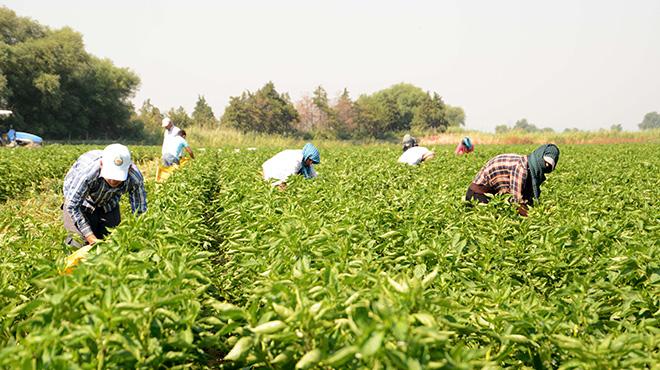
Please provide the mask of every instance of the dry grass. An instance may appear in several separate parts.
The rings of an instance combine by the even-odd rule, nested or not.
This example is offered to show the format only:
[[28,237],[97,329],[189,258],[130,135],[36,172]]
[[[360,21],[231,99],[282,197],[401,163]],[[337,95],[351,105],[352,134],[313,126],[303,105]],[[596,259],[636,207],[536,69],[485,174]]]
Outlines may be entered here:
[[518,144],[541,144],[550,142],[558,144],[603,144],[626,143],[660,143],[660,130],[652,130],[633,132],[595,131],[555,133],[535,133],[513,132],[502,134],[496,134],[473,131],[450,130],[446,133],[434,135],[422,136],[420,140],[424,145],[451,144],[456,144],[465,136],[470,136],[475,144],[503,144],[507,145]]

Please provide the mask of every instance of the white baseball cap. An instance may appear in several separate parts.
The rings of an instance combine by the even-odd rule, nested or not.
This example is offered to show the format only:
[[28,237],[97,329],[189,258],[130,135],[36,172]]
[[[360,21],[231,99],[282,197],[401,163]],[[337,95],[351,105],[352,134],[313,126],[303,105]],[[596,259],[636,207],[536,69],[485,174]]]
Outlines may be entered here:
[[131,155],[129,150],[126,146],[116,143],[107,146],[103,151],[102,158],[102,164],[100,176],[106,179],[125,181],[128,176],[129,168],[131,164]]
[[164,119],[163,117],[162,123],[162,127],[167,127],[171,122],[170,118],[166,117]]

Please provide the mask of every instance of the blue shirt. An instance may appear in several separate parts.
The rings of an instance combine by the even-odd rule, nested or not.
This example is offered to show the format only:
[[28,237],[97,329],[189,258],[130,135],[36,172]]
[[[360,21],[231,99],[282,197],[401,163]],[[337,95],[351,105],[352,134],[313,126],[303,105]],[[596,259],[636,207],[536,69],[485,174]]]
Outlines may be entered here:
[[120,186],[113,188],[100,176],[102,152],[101,150],[93,150],[81,155],[71,168],[65,177],[63,189],[64,195],[64,211],[69,213],[78,228],[85,237],[92,234],[91,227],[83,215],[83,209],[91,212],[100,207],[107,213],[119,205],[119,201],[122,194],[129,192],[132,211],[139,214],[144,213],[147,208],[147,202],[143,176],[135,164],[131,164],[127,179]]

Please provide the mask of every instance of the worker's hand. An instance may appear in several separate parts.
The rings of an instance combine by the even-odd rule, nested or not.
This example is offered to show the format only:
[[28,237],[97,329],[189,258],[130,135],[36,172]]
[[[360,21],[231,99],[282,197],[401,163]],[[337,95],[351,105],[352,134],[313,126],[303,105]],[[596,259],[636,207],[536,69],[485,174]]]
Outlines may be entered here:
[[280,191],[282,191],[286,190],[287,186],[286,182],[283,182],[281,183],[277,186]]
[[93,233],[85,237],[86,240],[89,245],[91,245],[95,244],[98,240],[98,239]]
[[524,205],[520,205],[518,209],[519,216],[520,215],[524,217],[527,217],[528,215],[528,211],[526,206]]

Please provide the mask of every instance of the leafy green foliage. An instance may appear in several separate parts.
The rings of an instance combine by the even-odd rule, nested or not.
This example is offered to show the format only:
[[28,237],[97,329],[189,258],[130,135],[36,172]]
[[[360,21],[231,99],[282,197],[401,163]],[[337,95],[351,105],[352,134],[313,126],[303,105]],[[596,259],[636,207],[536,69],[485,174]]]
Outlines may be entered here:
[[434,368],[515,367],[554,368],[645,368],[657,363],[659,265],[660,211],[655,203],[660,159],[646,154],[657,150],[657,145],[563,146],[561,163],[544,184],[542,199],[523,219],[505,197],[496,197],[489,205],[469,207],[461,200],[473,176],[492,155],[505,152],[529,153],[531,146],[483,146],[471,156],[453,156],[451,147],[436,147],[437,159],[416,167],[397,165],[398,147],[320,147],[325,157],[314,182],[292,177],[285,193],[269,187],[256,173],[261,163],[281,148],[205,153],[159,188],[149,188],[150,210],[139,218],[127,217],[93,257],[68,276],[57,276],[54,263],[31,258],[40,273],[32,275],[30,294],[23,300],[21,289],[3,290],[9,302],[2,316],[0,367],[147,367],[158,367],[355,368],[359,367]]
[[197,101],[192,114],[192,119],[194,124],[203,127],[207,127],[212,128],[218,126],[218,121],[214,115],[213,111],[206,101],[205,97],[200,95]]
[[660,114],[657,113],[659,112],[648,112],[644,117],[643,121],[639,124],[639,128],[642,130],[652,129],[656,129],[660,128]]
[[129,100],[139,84],[139,78],[128,69],[115,67],[109,60],[96,58],[85,51],[82,36],[69,28],[52,30],[27,18],[19,17],[12,11],[0,6],[0,30],[3,39],[0,43],[0,102],[13,110],[14,115],[5,120],[19,130],[25,130],[50,139],[88,138],[90,132],[97,138],[140,137],[142,128],[133,124],[129,118],[133,108]]
[[[63,178],[77,158],[86,151],[104,148],[96,146],[65,146],[53,145],[41,148],[29,149],[17,148],[13,149],[7,148],[0,149],[0,173],[2,177],[0,184],[0,203],[11,197],[24,197],[24,194],[38,188],[45,179]],[[159,153],[156,147],[131,147],[133,161],[137,163],[157,157]]]
[[238,129],[245,132],[251,131],[263,133],[270,133],[287,134],[293,131],[293,125],[298,119],[298,114],[291,102],[288,94],[279,94],[275,89],[273,82],[269,82],[254,93],[248,91],[237,97],[231,97],[229,105],[226,109],[221,119],[221,124]]

